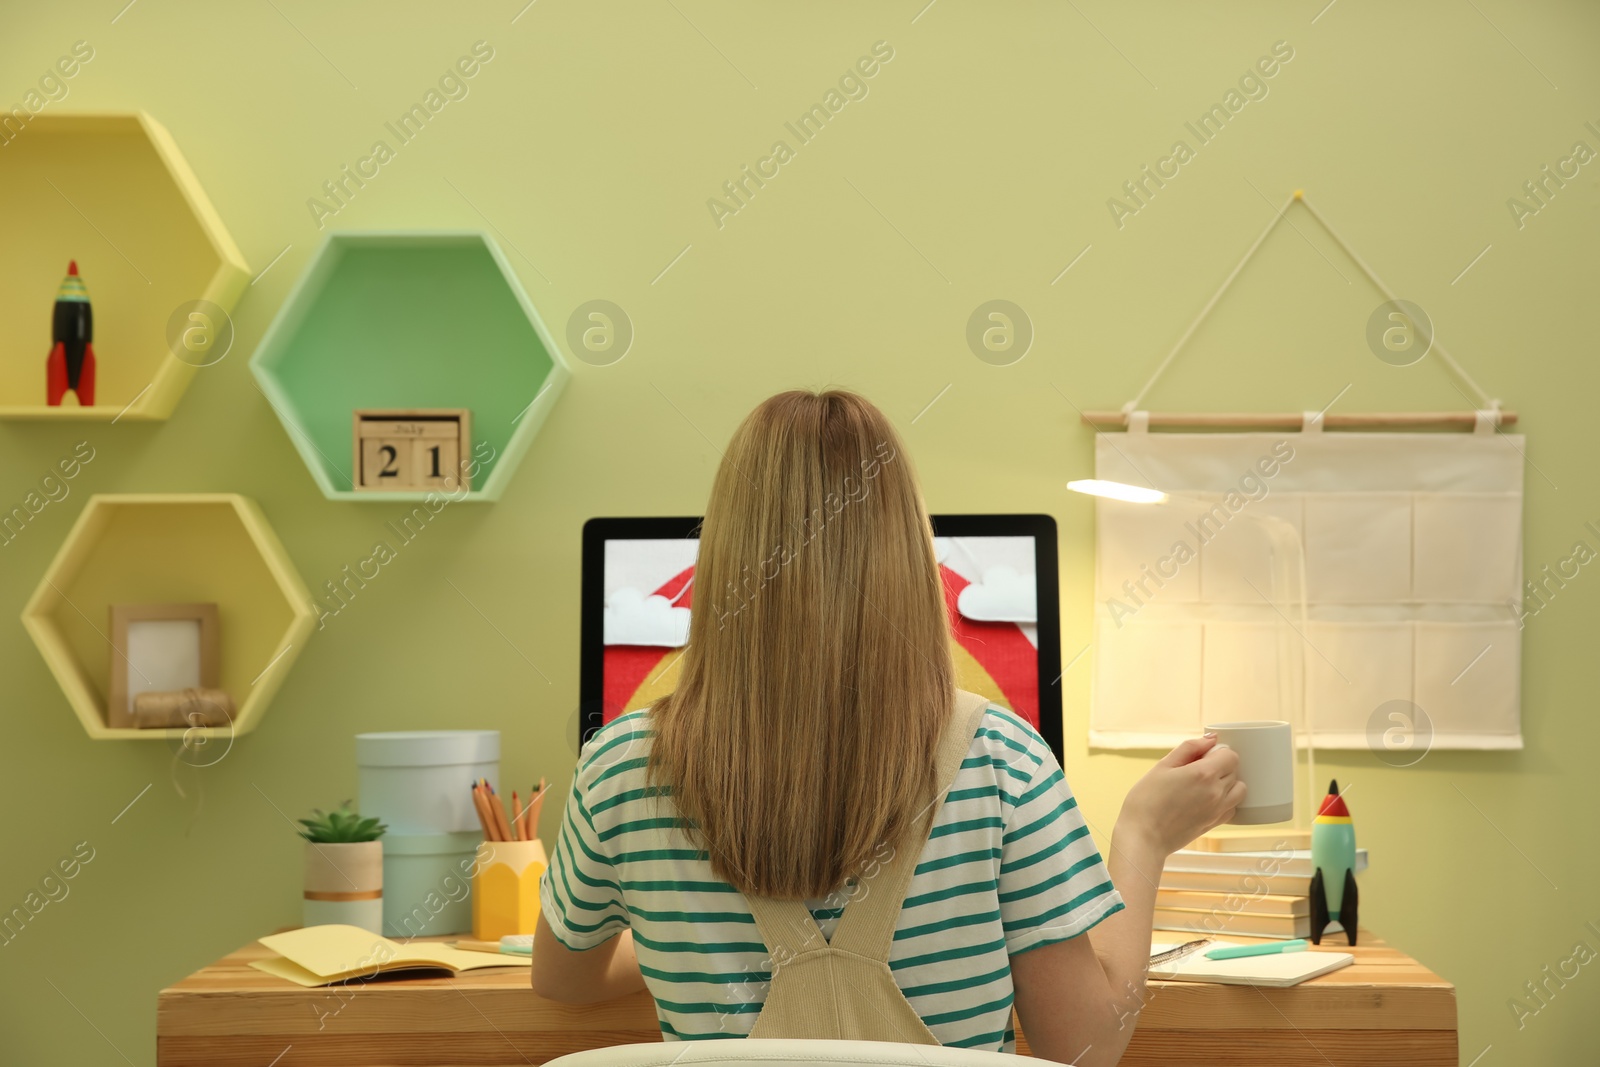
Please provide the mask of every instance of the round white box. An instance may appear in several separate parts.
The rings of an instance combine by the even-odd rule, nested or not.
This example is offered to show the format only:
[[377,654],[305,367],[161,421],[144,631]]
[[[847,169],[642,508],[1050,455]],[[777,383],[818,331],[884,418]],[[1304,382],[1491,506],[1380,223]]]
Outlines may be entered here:
[[363,815],[380,817],[391,834],[431,834],[481,830],[472,799],[470,784],[484,777],[498,790],[499,730],[475,731],[415,731],[356,734],[360,802],[359,809]]

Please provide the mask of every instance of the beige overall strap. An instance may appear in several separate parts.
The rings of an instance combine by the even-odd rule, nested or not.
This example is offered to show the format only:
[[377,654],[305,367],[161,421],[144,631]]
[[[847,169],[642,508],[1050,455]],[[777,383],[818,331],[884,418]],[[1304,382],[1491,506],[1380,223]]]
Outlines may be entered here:
[[[895,925],[926,835],[965,757],[988,703],[987,698],[957,689],[951,721],[946,726],[936,758],[935,780],[939,788],[930,814],[910,831],[916,848],[898,847],[889,861],[870,873],[851,891],[831,945],[887,962]],[[775,964],[830,945],[803,901],[775,899],[746,893],[745,897],[761,936]]]
[[785,963],[804,953],[827,947],[828,943],[804,901],[777,899],[746,893],[745,897],[762,939],[768,950],[771,967],[775,971]]
[[937,792],[927,815],[915,824],[887,861],[860,879],[835,931],[830,947],[887,963],[890,955],[894,931],[920,855],[939,811],[965,759],[988,704],[987,698],[957,689],[953,716],[943,732],[937,755],[935,777]]

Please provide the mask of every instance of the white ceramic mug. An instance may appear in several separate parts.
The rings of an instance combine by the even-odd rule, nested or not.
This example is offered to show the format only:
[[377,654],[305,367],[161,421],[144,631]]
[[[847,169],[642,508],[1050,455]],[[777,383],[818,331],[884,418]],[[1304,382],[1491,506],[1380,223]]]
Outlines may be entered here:
[[1229,823],[1243,825],[1265,824],[1286,821],[1293,817],[1293,743],[1290,723],[1282,721],[1238,721],[1205,725],[1205,731],[1218,734],[1218,744],[1225,744],[1237,752],[1239,759],[1238,778],[1247,785],[1246,796]]

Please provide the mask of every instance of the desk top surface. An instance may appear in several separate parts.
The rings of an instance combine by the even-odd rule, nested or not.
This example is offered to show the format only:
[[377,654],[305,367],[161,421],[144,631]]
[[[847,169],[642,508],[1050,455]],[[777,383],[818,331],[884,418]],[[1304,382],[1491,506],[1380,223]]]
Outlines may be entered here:
[[[582,1007],[550,1002],[532,993],[527,968],[478,970],[454,977],[390,977],[347,986],[306,989],[249,967],[249,962],[274,955],[254,941],[160,992],[158,1003],[158,1062],[164,1065],[246,1062],[243,1056],[265,1054],[262,1064],[283,1053],[278,1067],[301,1063],[416,1064],[536,1063],[580,1048],[659,1039],[653,1003],[647,993]],[[1206,1032],[1241,1031],[1262,1035],[1289,1030],[1328,1036],[1383,1031],[1398,1048],[1433,1031],[1453,1049],[1457,1023],[1454,986],[1365,930],[1355,948],[1330,943],[1323,948],[1353,952],[1354,964],[1286,990],[1180,982],[1155,982],[1139,1021],[1136,1045],[1154,1040],[1164,1030],[1172,1040],[1190,1041]],[[363,1058],[374,1045],[392,1045],[380,1059]],[[1426,1056],[1411,1056],[1407,1063],[1433,1062]]]
[[[1294,989],[1323,988],[1369,989],[1375,987],[1412,988],[1422,990],[1453,990],[1453,985],[1368,931],[1362,931],[1359,946],[1347,947],[1335,940],[1311,950],[1349,952],[1356,958],[1350,966],[1302,983]],[[161,991],[161,997],[223,992],[294,996],[321,995],[322,990],[309,990],[251,967],[249,963],[277,955],[257,942],[252,942]],[[396,992],[461,987],[469,989],[513,989],[531,994],[531,979],[527,967],[480,969],[454,977],[442,976],[384,978],[374,984]],[[1152,982],[1162,988],[1183,986],[1212,993],[1229,987],[1203,983]],[[1271,940],[1229,935],[1230,942],[1257,943]],[[416,939],[435,942],[454,941],[469,934]],[[1169,939],[1180,942],[1183,935],[1172,932]]]

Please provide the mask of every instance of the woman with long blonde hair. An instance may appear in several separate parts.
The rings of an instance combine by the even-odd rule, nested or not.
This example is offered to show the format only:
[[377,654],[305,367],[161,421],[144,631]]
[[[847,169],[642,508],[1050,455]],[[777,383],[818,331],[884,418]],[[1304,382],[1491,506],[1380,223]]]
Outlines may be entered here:
[[583,1004],[649,988],[667,1040],[751,1036],[876,1038],[1012,1051],[1014,1006],[1037,1056],[1087,1066],[1117,1062],[1143,1000],[1156,885],[1166,856],[1228,817],[1242,796],[1235,755],[1208,737],[1184,743],[1131,789],[1114,830],[1107,869],[1048,745],[1018,716],[957,688],[945,605],[929,522],[909,457],[883,412],[851,392],[788,392],[767,399],[736,430],[717,473],[701,531],[689,636],[675,692],[609,723],[585,745],[542,892],[532,982],[543,997]]

